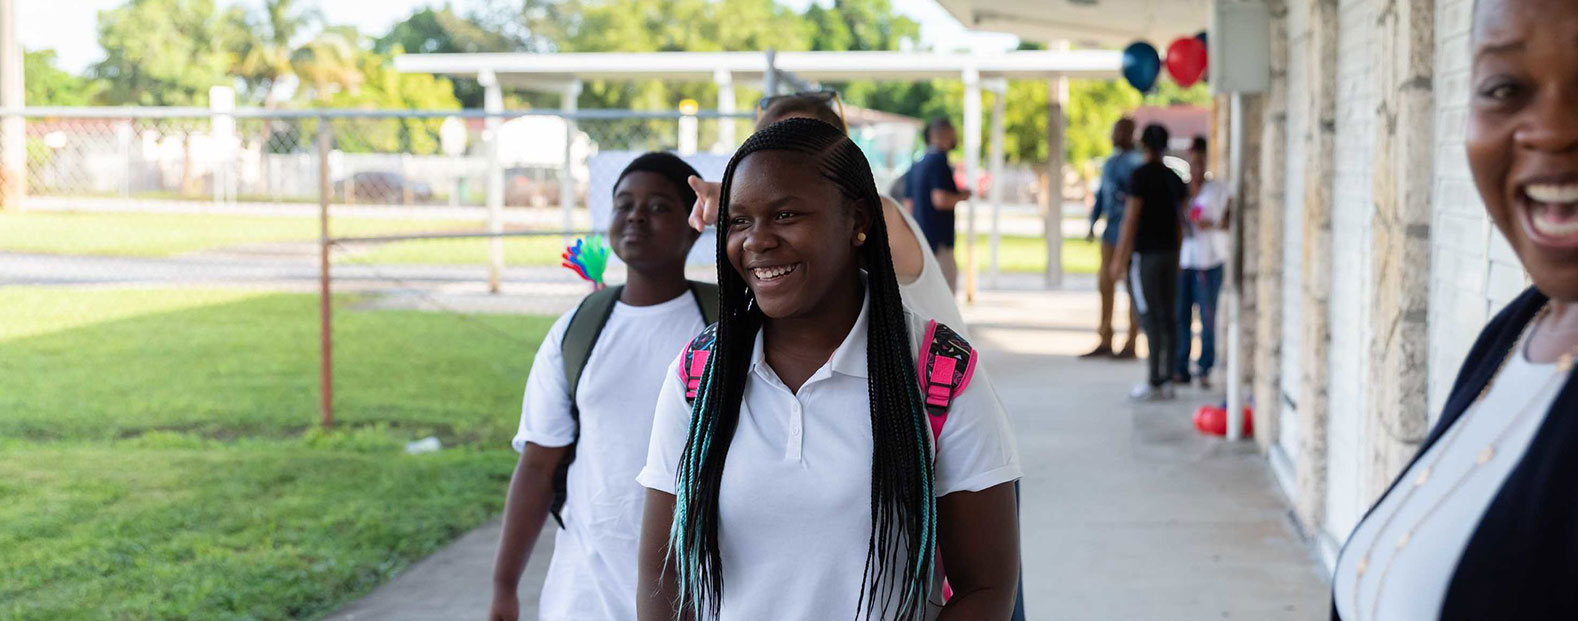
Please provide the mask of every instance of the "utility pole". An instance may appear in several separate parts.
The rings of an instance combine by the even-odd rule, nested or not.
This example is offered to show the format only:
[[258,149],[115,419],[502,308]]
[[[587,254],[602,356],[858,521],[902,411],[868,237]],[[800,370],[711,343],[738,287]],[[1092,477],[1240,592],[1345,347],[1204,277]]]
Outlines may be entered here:
[[[7,114],[0,118],[0,211],[20,210],[20,200],[25,190],[26,159],[24,118],[18,114]],[[0,110],[19,112],[24,105],[23,56],[17,36],[15,0],[0,0]]]

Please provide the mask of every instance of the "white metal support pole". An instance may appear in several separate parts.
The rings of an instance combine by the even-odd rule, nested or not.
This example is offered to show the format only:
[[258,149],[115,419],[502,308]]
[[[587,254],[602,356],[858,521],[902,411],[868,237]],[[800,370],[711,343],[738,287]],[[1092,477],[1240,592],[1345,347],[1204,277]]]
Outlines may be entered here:
[[[1237,441],[1242,437],[1243,417],[1243,403],[1241,333],[1239,301],[1240,297],[1238,268],[1240,261],[1230,258],[1226,263],[1226,294],[1223,301],[1227,309],[1227,393],[1226,397],[1227,441]],[[1242,95],[1235,93],[1230,96],[1229,143],[1229,172],[1233,202],[1229,239],[1240,240],[1245,238],[1239,232],[1242,225],[1243,202],[1243,151]],[[1234,247],[1233,252],[1234,258],[1244,251],[1241,247]],[[1205,330],[1215,329],[1214,326],[1201,326]]]
[[485,140],[487,157],[486,195],[488,232],[496,234],[489,238],[488,252],[489,256],[488,284],[490,293],[498,293],[504,264],[502,238],[496,235],[502,232],[502,219],[504,186],[503,173],[500,158],[500,130],[503,108],[502,91],[496,75],[492,70],[484,70],[478,73],[478,81],[484,88],[484,110],[488,115],[485,119]]
[[[982,121],[981,83],[978,69],[970,67],[962,71],[965,88],[963,107],[963,136],[966,189],[973,191],[979,175]],[[976,267],[975,246],[977,206],[982,203],[979,197],[972,197],[968,204],[965,249],[964,289],[966,303],[974,303],[976,289]]]
[[717,109],[721,115],[726,115],[718,119],[718,135],[717,142],[712,149],[714,153],[732,153],[736,145],[736,120],[728,117],[736,112],[736,99],[732,73],[723,69],[715,70],[714,79],[717,89]]
[[[562,230],[566,232],[573,230],[573,212],[576,193],[576,181],[574,173],[574,144],[579,133],[578,126],[572,115],[578,111],[578,98],[582,90],[582,81],[573,79],[566,87],[562,95],[561,109],[565,114],[564,118],[566,131],[563,158],[563,165],[560,183],[560,202],[563,218]],[[566,233],[566,243],[568,243],[568,233]]]
[[774,48],[769,47],[765,52],[765,66],[763,82],[763,91],[764,97],[771,97],[777,94],[777,71],[775,63],[776,59],[776,52]]
[[[0,210],[20,210],[21,198],[25,191],[26,159],[24,117],[17,115],[8,115],[0,119]],[[0,0],[0,109],[17,110],[23,108],[25,95],[22,51],[17,35],[15,0]]]
[[993,98],[989,153],[989,197],[991,213],[990,232],[990,286],[994,288],[999,286],[1000,269],[999,260],[1001,211],[1003,200],[1003,187],[1002,178],[1005,156],[1005,102],[1007,91],[1006,79],[998,78],[990,81],[987,88],[993,92]]
[[235,119],[232,115],[235,109],[235,90],[227,86],[214,86],[209,89],[209,106],[211,114],[211,137],[214,145],[211,151],[212,183],[213,202],[217,204],[225,204],[230,197],[229,189],[234,168],[234,157]]
[[[1044,232],[1046,243],[1046,271],[1044,277],[1046,287],[1052,289],[1062,287],[1064,274],[1062,260],[1063,235],[1062,230],[1064,186],[1065,142],[1067,131],[1067,116],[1065,112],[1069,94],[1068,79],[1061,75],[1049,81],[1048,133],[1048,164],[1047,209],[1044,222]],[[1068,50],[1067,41],[1054,42],[1052,49]]]

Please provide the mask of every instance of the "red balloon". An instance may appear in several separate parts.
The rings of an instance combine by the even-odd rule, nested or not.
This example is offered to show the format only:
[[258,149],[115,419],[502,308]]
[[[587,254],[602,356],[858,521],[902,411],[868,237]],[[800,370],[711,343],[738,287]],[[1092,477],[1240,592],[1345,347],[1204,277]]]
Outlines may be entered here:
[[1169,73],[1178,85],[1187,87],[1198,81],[1203,75],[1207,67],[1207,53],[1205,44],[1195,37],[1183,37],[1175,40],[1168,46],[1165,63]]
[[[1224,407],[1207,405],[1199,407],[1194,414],[1193,421],[1196,429],[1202,433],[1210,435],[1225,436],[1227,429],[1227,413]],[[1251,408],[1246,406],[1243,411],[1242,435],[1247,436],[1253,435],[1253,413]]]

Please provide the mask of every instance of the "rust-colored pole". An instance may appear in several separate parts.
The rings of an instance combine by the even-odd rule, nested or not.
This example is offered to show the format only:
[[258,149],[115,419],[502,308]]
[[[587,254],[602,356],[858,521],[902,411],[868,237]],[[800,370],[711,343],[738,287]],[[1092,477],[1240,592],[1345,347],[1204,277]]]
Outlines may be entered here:
[[329,206],[332,190],[328,158],[330,150],[330,131],[327,117],[319,117],[319,126],[317,136],[317,147],[320,182],[320,308],[320,394],[321,426],[326,429],[333,423],[333,387],[330,268]]

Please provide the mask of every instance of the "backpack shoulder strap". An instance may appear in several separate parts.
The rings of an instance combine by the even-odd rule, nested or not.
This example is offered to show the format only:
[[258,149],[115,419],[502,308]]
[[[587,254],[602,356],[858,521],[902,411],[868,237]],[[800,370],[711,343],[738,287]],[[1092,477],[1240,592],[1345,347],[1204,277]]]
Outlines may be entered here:
[[678,369],[678,373],[686,388],[685,396],[688,403],[693,404],[705,375],[709,359],[717,341],[717,324],[713,322],[694,338],[685,350]]
[[605,327],[622,292],[623,286],[614,286],[597,291],[585,297],[571,318],[561,341],[562,356],[573,412],[576,398],[579,380],[601,333]]
[[920,385],[931,427],[934,446],[948,417],[952,401],[965,390],[973,376],[978,356],[976,350],[958,333],[944,325],[932,320],[928,324],[922,343],[921,358],[917,367]]
[[691,291],[702,315],[704,324],[710,325],[718,322],[719,308],[719,291],[718,286],[714,284],[694,281],[689,281]]
[[[572,316],[561,341],[563,366],[567,382],[571,419],[576,422],[576,435],[578,440],[579,428],[579,412],[577,404],[578,384],[595,345],[610,316],[622,292],[622,286],[613,286],[594,292],[584,298]],[[562,509],[567,499],[567,480],[569,466],[576,458],[576,443],[572,441],[563,460],[556,470],[553,484],[554,496],[550,505],[550,513],[563,529]]]

